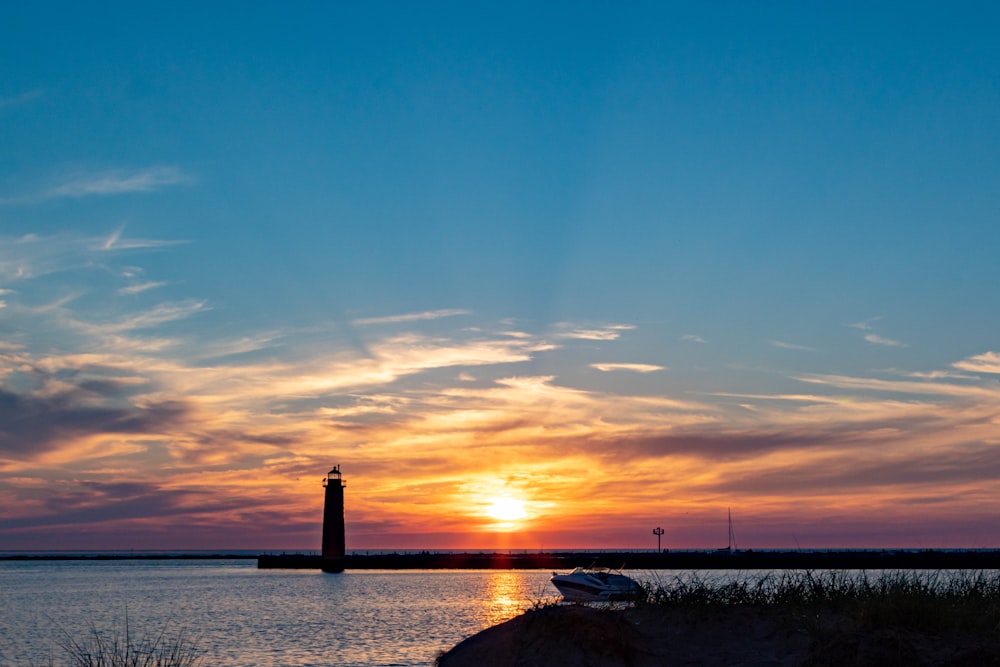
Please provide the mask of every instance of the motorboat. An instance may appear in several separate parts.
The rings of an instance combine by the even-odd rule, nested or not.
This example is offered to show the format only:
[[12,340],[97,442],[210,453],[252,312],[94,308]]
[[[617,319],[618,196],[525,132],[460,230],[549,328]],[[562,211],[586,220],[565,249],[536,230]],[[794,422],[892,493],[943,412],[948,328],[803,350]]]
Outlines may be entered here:
[[577,567],[567,574],[561,574],[554,572],[550,580],[567,601],[608,601],[633,599],[642,589],[640,585],[633,579],[621,573],[621,570],[612,570],[605,568],[583,568]]

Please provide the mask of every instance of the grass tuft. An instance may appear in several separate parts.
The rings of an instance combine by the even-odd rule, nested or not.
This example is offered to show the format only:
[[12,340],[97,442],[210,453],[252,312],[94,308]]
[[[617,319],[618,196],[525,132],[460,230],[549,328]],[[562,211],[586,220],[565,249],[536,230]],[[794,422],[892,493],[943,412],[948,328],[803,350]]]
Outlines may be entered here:
[[134,636],[127,617],[122,629],[116,628],[108,632],[102,632],[92,625],[88,635],[79,640],[65,634],[60,644],[67,654],[67,667],[198,667],[201,663],[201,657],[197,651],[187,640],[182,629],[172,638],[167,638],[165,628],[155,635]]
[[639,604],[692,608],[716,609],[727,607],[769,607],[795,610],[800,617],[831,612],[851,617],[860,629],[883,629],[888,627],[924,633],[961,631],[1000,637],[1000,573],[956,571],[888,571],[879,573],[832,571],[817,573],[809,571],[791,571],[732,577],[712,580],[694,573],[676,577],[673,581],[647,584]]

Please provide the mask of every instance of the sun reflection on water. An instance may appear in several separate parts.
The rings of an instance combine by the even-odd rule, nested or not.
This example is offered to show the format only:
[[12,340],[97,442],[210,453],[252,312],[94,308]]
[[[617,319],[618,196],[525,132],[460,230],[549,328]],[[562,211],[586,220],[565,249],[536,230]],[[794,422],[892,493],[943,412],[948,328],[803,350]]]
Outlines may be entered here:
[[545,601],[552,596],[553,591],[548,591],[542,586],[528,584],[535,577],[527,578],[521,573],[498,571],[490,573],[482,599],[481,613],[477,615],[484,628],[493,626],[511,619],[536,604]]

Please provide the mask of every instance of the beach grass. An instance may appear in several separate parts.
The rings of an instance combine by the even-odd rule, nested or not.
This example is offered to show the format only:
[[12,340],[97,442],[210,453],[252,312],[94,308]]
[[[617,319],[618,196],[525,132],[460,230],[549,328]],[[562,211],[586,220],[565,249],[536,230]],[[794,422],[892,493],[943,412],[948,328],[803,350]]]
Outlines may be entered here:
[[103,632],[93,625],[84,637],[78,638],[65,634],[58,643],[64,649],[65,660],[61,663],[50,660],[48,667],[198,667],[202,661],[202,656],[188,640],[182,629],[168,638],[165,627],[153,635],[144,634],[136,636],[126,617],[123,627]]
[[791,571],[743,574],[718,578],[694,573],[680,575],[669,581],[657,581],[645,585],[638,605],[711,609],[746,607],[782,609],[804,619],[821,612],[849,618],[858,629],[900,628],[918,632],[966,632],[1000,636],[1000,571],[924,571],[890,570],[877,572],[857,571]]
[[499,667],[543,664],[650,667],[666,664],[762,664],[802,667],[981,667],[1000,664],[1000,571],[974,571],[885,570],[881,571],[788,571],[690,572],[658,579],[651,573],[638,599],[630,602],[594,603],[541,603],[521,616],[469,638],[438,658],[442,667]]

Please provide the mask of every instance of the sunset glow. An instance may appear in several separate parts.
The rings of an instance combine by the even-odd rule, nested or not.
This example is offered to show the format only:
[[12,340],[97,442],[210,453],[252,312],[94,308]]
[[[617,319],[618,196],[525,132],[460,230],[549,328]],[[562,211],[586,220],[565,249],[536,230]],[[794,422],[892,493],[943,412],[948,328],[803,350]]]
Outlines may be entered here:
[[1000,65],[991,7],[941,13],[900,4],[895,11],[658,3],[597,11],[504,5],[503,11],[418,5],[200,8],[150,16],[140,3],[53,12],[26,2],[0,25],[0,424],[0,549],[317,550],[325,473],[337,464],[344,474],[348,549],[656,548],[652,528],[663,526],[663,548],[726,546],[728,509],[745,547],[1000,547],[1000,223]]
[[493,500],[487,510],[487,515],[500,522],[512,524],[518,520],[523,519],[526,515],[524,503],[513,498],[507,497],[502,497]]

